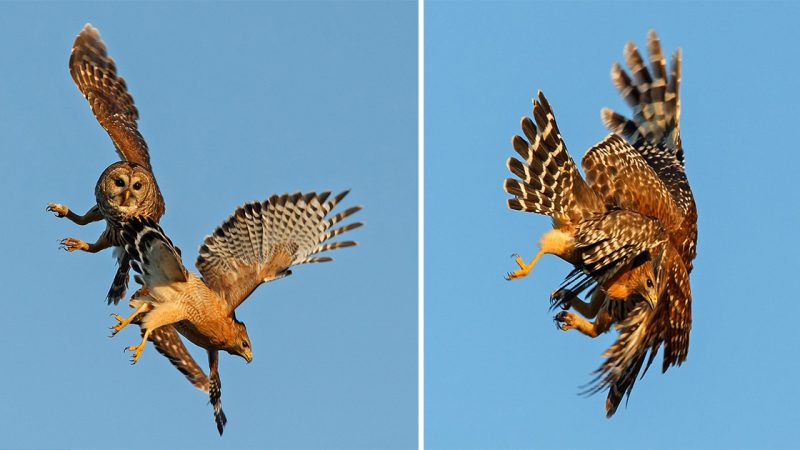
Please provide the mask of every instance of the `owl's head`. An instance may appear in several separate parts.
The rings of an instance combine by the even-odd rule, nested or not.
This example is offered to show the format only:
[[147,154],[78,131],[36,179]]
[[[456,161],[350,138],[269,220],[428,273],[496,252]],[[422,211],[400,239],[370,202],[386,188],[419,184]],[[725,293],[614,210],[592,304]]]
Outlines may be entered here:
[[149,208],[156,203],[158,194],[156,183],[151,172],[141,165],[127,161],[121,161],[111,165],[103,172],[98,181],[95,189],[98,205],[115,210],[124,214],[133,215],[140,213],[143,208]]
[[231,354],[240,356],[249,363],[252,361],[253,356],[249,337],[244,323],[237,320],[233,316],[235,335],[233,340],[229,341],[229,345],[224,349]]

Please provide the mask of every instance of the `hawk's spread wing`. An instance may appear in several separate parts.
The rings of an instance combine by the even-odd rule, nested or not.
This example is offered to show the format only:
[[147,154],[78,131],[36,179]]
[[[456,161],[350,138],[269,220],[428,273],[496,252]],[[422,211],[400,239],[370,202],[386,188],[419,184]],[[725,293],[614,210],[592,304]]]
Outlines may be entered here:
[[588,183],[595,192],[601,196],[606,205],[634,211],[658,219],[669,232],[675,231],[683,222],[684,214],[674,201],[664,183],[636,150],[618,135],[610,134],[605,139],[588,150],[582,161]]
[[119,154],[122,159],[135,162],[151,170],[147,145],[138,130],[137,121],[139,116],[132,97],[128,92],[124,79],[117,76],[114,60],[109,55],[97,29],[87,23],[75,40],[69,62],[70,73],[78,88],[88,101],[97,119],[109,134]]
[[287,194],[274,196],[262,203],[250,203],[238,208],[212,235],[206,237],[204,243],[200,248],[196,266],[200,272],[206,285],[227,301],[231,312],[240,304],[261,284],[291,274],[288,270],[292,265],[329,261],[333,258],[313,256],[325,251],[357,245],[355,241],[326,242],[332,238],[362,225],[359,221],[333,229],[334,225],[358,211],[361,207],[352,207],[330,218],[325,217],[349,192],[345,191],[328,202],[329,193]]

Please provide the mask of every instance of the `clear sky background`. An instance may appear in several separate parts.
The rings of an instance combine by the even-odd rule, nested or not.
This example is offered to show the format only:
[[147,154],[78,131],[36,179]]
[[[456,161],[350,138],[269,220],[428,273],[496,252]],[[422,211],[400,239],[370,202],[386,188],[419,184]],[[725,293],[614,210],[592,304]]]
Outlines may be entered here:
[[[407,448],[417,445],[417,7],[415,2],[353,2],[137,3],[0,3],[0,45],[4,62],[0,77],[0,142],[3,168],[4,256],[0,261],[4,311],[0,318],[3,346],[0,381],[0,448]],[[104,298],[116,268],[110,250],[97,255],[64,253],[58,249],[58,239],[71,236],[94,242],[105,226],[97,223],[83,228],[45,212],[47,201],[62,202],[83,214],[94,202],[94,184],[104,168],[118,159],[110,141],[71,80],[66,66],[74,38],[87,21],[98,27],[141,112],[140,128],[150,146],[153,166],[168,206],[161,225],[183,251],[185,265],[193,269],[199,243],[240,204],[286,191],[353,189],[343,206],[362,204],[365,209],[354,217],[367,225],[351,234],[362,246],[333,252],[334,263],[296,268],[292,277],[260,288],[236,313],[248,326],[255,357],[251,364],[225,354],[221,357],[222,403],[229,420],[224,437],[218,437],[208,400],[149,345],[137,365],[131,366],[124,347],[138,342],[138,330],[131,328],[110,339],[111,313],[129,313],[128,306],[107,307]],[[205,352],[193,347],[195,356],[207,367]]]
[[[798,240],[797,168],[800,163],[797,138],[799,7],[796,3],[695,2],[448,2],[426,1],[425,155],[426,197],[426,448],[785,448],[798,446],[798,338],[794,322],[800,310],[793,288]],[[607,133],[598,116],[603,105],[629,112],[609,80],[612,61],[622,61],[622,47],[630,39],[643,49],[650,28],[658,30],[666,54],[683,47],[682,129],[687,171],[699,209],[699,247],[692,278],[694,324],[687,363],[660,375],[660,360],[636,386],[627,408],[621,406],[613,420],[604,418],[604,394],[586,398],[575,395],[602,361],[601,355],[615,337],[614,332],[593,340],[577,333],[556,330],[547,300],[569,268],[555,256],[545,256],[526,279],[507,283],[502,276],[515,267],[511,252],[533,257],[539,236],[551,226],[548,217],[506,209],[502,181],[509,175],[504,161],[514,153],[510,142],[539,87],[547,94],[568,147],[576,160]]]

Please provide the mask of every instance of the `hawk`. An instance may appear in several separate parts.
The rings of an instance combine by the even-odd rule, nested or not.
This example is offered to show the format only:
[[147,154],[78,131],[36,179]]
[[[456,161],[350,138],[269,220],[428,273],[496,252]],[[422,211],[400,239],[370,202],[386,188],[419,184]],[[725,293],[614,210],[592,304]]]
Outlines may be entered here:
[[665,275],[668,282],[655,310],[636,309],[618,325],[620,337],[605,354],[606,360],[597,373],[596,383],[590,393],[608,387],[607,416],[613,415],[623,395],[629,395],[647,356],[642,377],[653,361],[660,347],[664,344],[662,372],[675,365],[679,366],[686,360],[692,323],[691,308],[691,291],[689,277],[696,254],[697,228],[697,211],[695,201],[685,172],[684,155],[680,133],[680,89],[682,52],[679,48],[672,56],[669,77],[660,41],[655,31],[648,32],[647,47],[651,70],[647,68],[638,50],[631,41],[624,47],[624,57],[632,75],[628,75],[617,62],[612,65],[611,79],[623,98],[634,112],[630,119],[605,107],[601,112],[601,118],[609,130],[624,137],[663,184],[653,193],[653,185],[648,185],[646,190],[632,191],[627,201],[636,203],[641,210],[648,207],[653,215],[667,213],[642,200],[657,195],[663,198],[662,204],[671,204],[668,214],[674,219],[668,233],[670,243],[666,257]]
[[119,319],[115,332],[137,320],[143,335],[138,345],[128,347],[133,353],[133,364],[137,361],[145,347],[148,337],[162,327],[171,325],[194,344],[207,350],[209,365],[209,394],[218,430],[221,435],[227,420],[221,408],[221,386],[218,367],[218,352],[223,351],[240,356],[248,362],[252,361],[252,351],[245,324],[236,319],[235,310],[259,285],[291,275],[290,268],[295,265],[331,261],[330,257],[316,255],[330,250],[358,245],[353,241],[329,242],[333,238],[361,226],[361,221],[333,227],[362,208],[356,205],[331,217],[327,216],[346,195],[347,190],[329,200],[330,192],[274,196],[263,202],[248,203],[236,209],[233,215],[205,239],[196,262],[200,277],[188,271],[183,265],[179,252],[154,220],[147,218],[134,218],[125,224],[123,234],[126,251],[130,255],[137,282],[144,285],[129,302],[135,310],[129,318]]
[[[611,206],[582,178],[568,152],[561,136],[551,108],[543,93],[539,91],[537,100],[533,101],[533,115],[536,122],[526,117],[522,119],[521,127],[528,140],[516,135],[512,140],[513,148],[526,162],[510,156],[506,166],[520,179],[508,178],[504,184],[505,191],[514,196],[507,204],[510,209],[549,215],[553,220],[553,229],[543,235],[539,243],[540,250],[530,263],[526,264],[521,257],[515,256],[519,269],[507,275],[508,280],[518,279],[527,275],[541,256],[546,253],[554,254],[571,263],[576,269],[567,282],[574,282],[565,303],[585,289],[596,284],[616,304],[625,305],[629,298],[643,299],[651,308],[655,307],[661,292],[658,282],[658,266],[668,240],[664,226],[658,220],[634,211]],[[572,326],[588,331],[591,325],[577,322]]]

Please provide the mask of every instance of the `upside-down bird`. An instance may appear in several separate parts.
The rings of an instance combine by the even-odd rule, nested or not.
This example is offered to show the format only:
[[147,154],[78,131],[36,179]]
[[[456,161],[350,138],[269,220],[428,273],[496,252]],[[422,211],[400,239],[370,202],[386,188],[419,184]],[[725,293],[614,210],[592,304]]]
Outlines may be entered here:
[[346,195],[346,191],[329,200],[330,192],[274,196],[263,202],[248,203],[241,207],[208,237],[200,248],[196,265],[202,277],[189,272],[184,266],[177,250],[155,221],[148,218],[133,218],[124,225],[123,238],[138,282],[144,285],[129,303],[136,310],[130,317],[121,320],[116,329],[122,329],[138,316],[143,338],[138,345],[130,347],[134,364],[143,351],[149,335],[164,326],[172,324],[179,332],[193,343],[207,350],[210,370],[210,385],[209,394],[218,430],[221,435],[227,420],[221,408],[221,387],[218,366],[218,353],[222,350],[251,362],[252,350],[245,325],[236,319],[235,310],[261,284],[291,275],[290,267],[301,264],[331,261],[330,257],[314,256],[322,252],[357,245],[354,241],[328,242],[333,238],[361,226],[361,221],[333,227],[362,208],[352,207],[331,217],[326,217]]
[[[107,166],[94,187],[96,203],[85,215],[77,215],[65,205],[50,203],[46,209],[81,226],[104,219],[107,226],[95,243],[90,244],[76,238],[67,238],[61,241],[62,247],[71,252],[77,250],[95,253],[112,246],[118,262],[118,269],[107,295],[107,302],[116,304],[124,297],[128,286],[130,262],[122,240],[122,224],[134,217],[145,217],[158,222],[165,212],[164,200],[152,171],[148,147],[137,126],[139,114],[124,79],[117,75],[116,63],[109,55],[97,29],[87,23],[74,40],[68,66],[72,79],[88,102],[97,120],[110,136],[118,155],[123,160]],[[208,379],[190,354],[172,326],[167,326],[153,331],[150,338],[159,352],[169,359],[196,387],[207,392],[209,384]]]
[[[522,119],[522,129],[528,140],[516,135],[512,141],[515,151],[524,159],[524,163],[514,157],[508,159],[507,166],[519,179],[510,178],[505,180],[504,189],[515,198],[508,199],[508,208],[547,215],[553,219],[553,229],[543,235],[539,243],[540,251],[528,265],[518,255],[515,259],[520,268],[506,277],[510,280],[526,276],[541,256],[546,253],[555,254],[573,265],[576,269],[573,273],[576,287],[569,291],[577,293],[595,284],[622,309],[631,299],[645,300],[651,309],[655,308],[663,286],[659,285],[659,265],[668,240],[663,225],[657,220],[634,211],[609,206],[584,180],[568,153],[557,126],[553,112],[541,90],[533,105],[533,115],[536,123],[527,117]],[[593,325],[576,320],[571,325],[591,335]]]
[[[648,34],[647,46],[651,70],[647,68],[638,50],[631,41],[624,47],[624,56],[633,76],[629,76],[616,62],[611,68],[611,79],[623,98],[634,112],[631,120],[605,107],[601,112],[602,121],[613,132],[623,136],[648,165],[663,184],[651,183],[644,189],[630,192],[628,200],[634,203],[639,210],[657,217],[669,215],[672,225],[668,230],[669,244],[664,271],[667,284],[655,310],[637,309],[618,325],[620,337],[605,354],[606,360],[598,371],[597,383],[589,392],[609,388],[606,410],[609,416],[613,415],[623,395],[629,395],[647,354],[649,354],[642,376],[655,358],[660,346],[664,344],[662,372],[674,365],[680,366],[687,358],[692,321],[691,310],[691,291],[689,277],[696,254],[697,228],[697,210],[692,191],[685,173],[684,154],[680,133],[680,115],[681,49],[676,50],[672,58],[669,75],[659,39],[653,29]],[[647,200],[657,196],[662,199],[661,205],[670,205],[665,209],[652,208],[655,203]]]

